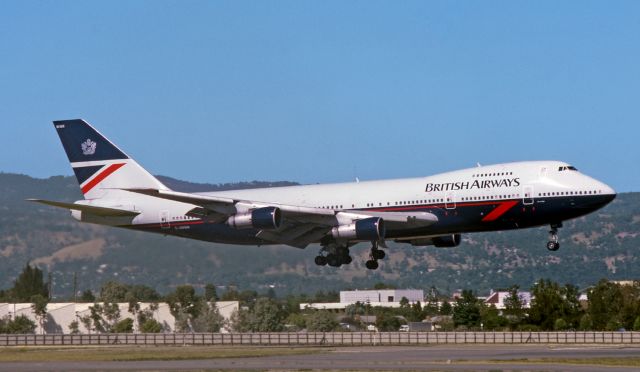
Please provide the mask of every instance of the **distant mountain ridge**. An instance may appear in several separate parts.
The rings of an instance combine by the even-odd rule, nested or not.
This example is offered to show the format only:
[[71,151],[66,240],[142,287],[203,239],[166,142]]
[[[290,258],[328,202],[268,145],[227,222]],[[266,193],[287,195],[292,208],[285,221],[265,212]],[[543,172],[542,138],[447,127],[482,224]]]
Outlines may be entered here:
[[188,192],[197,192],[220,191],[260,188],[271,187],[279,187],[300,185],[298,183],[285,181],[268,182],[262,181],[241,182],[233,183],[214,184],[206,183],[197,183],[179,180],[171,177],[158,175],[157,178],[166,186],[175,191]]
[[[177,285],[187,283],[202,287],[206,282],[262,291],[274,286],[278,293],[299,292],[313,293],[318,290],[371,287],[377,282],[385,282],[402,287],[427,288],[434,286],[445,293],[468,287],[481,292],[516,284],[526,288],[539,278],[548,278],[561,283],[570,283],[585,287],[604,277],[611,279],[640,279],[640,193],[623,193],[606,208],[591,215],[567,222],[560,232],[562,247],[558,252],[548,252],[544,246],[547,239],[547,228],[465,235],[462,245],[457,248],[412,247],[390,243],[389,254],[376,272],[368,271],[363,267],[368,251],[368,244],[360,244],[352,248],[354,262],[349,266],[340,268],[318,267],[312,262],[320,247],[311,246],[304,250],[283,246],[236,246],[208,243],[80,223],[71,218],[66,211],[23,201],[31,197],[68,201],[80,199],[81,195],[75,178],[60,176],[38,179],[16,174],[0,173],[0,288],[9,288],[25,263],[31,261],[52,272],[54,297],[71,295],[74,272],[78,277],[78,289],[99,288],[102,282],[113,279],[125,282],[146,284],[164,292]],[[234,184],[196,184],[161,176],[161,180],[172,189],[189,192],[213,191],[246,188],[296,185],[292,182],[245,182]]]

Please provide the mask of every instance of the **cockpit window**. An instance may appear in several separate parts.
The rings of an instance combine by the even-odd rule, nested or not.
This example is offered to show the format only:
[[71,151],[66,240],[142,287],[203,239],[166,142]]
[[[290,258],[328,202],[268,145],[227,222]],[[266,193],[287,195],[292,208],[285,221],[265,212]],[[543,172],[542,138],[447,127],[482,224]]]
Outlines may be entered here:
[[568,170],[577,171],[579,170],[575,167],[570,165],[568,166],[560,166],[558,170],[559,171],[563,171]]

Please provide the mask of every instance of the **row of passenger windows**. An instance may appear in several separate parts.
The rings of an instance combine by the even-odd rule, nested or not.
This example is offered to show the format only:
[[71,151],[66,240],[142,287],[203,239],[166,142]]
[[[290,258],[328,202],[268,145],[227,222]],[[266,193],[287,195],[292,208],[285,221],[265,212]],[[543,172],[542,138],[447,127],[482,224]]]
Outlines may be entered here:
[[586,191],[571,191],[557,192],[553,192],[539,193],[538,196],[556,196],[577,195],[592,195],[597,194],[599,193],[595,190],[590,190]]
[[474,174],[472,176],[473,178],[490,177],[505,176],[509,176],[513,175],[513,172],[500,172],[496,173],[492,173]]
[[[432,203],[439,203],[444,202],[444,199],[426,199],[422,200],[402,201],[390,202],[386,202],[386,206],[414,205]],[[334,205],[330,206],[322,206],[319,208],[326,209],[342,209],[344,205]],[[376,203],[366,203],[366,207],[376,207]],[[377,206],[380,207],[384,206],[384,203],[379,202]],[[352,204],[351,207],[355,209],[355,204]]]
[[[521,194],[504,194],[500,195],[480,196],[464,197],[460,198],[460,201],[478,201],[485,200],[508,199],[521,198]],[[445,199],[423,199],[425,200],[402,201],[390,202],[386,202],[386,206],[416,205],[421,204],[442,203]],[[576,191],[552,192],[538,193],[537,196],[554,196],[577,195],[593,195],[599,193],[595,190],[590,190],[586,191]],[[323,206],[322,209],[342,209],[344,205],[335,205],[333,206]],[[376,203],[367,203],[365,207],[376,207]],[[384,203],[378,203],[377,206],[382,207]],[[351,208],[355,208],[355,204],[352,204]],[[453,200],[447,199],[448,203]]]
[[185,216],[176,216],[172,217],[172,220],[196,220],[197,218],[184,215]]
[[504,199],[514,198],[518,198],[521,196],[518,194],[506,194],[508,195],[486,196],[461,197],[461,201],[472,201],[483,200]]

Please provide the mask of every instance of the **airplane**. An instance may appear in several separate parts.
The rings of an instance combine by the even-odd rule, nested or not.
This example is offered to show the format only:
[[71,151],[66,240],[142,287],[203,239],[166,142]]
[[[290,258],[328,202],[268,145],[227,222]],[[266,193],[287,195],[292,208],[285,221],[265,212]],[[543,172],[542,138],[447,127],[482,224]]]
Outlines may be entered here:
[[278,244],[302,248],[319,243],[320,251],[315,260],[316,265],[338,267],[352,263],[350,248],[360,242],[371,242],[369,258],[365,263],[366,269],[375,270],[386,256],[387,240],[414,246],[457,247],[463,234],[488,231],[508,230],[550,225],[548,251],[559,250],[558,230],[564,221],[585,215],[605,206],[617,197],[615,191],[604,183],[581,173],[572,165],[559,161],[525,161],[474,167],[425,177],[317,185],[308,185],[214,192],[188,193],[171,190],[132,159],[83,119],[53,121],[85,199],[71,203],[38,199],[27,200],[70,210],[73,217],[79,221],[219,243],[260,246]]

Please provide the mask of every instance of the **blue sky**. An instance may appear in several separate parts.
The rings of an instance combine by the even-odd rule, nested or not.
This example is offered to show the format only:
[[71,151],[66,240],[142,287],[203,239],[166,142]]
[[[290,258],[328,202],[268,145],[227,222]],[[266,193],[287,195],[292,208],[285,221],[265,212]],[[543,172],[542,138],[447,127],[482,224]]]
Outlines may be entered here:
[[0,15],[0,171],[23,173],[39,177],[72,173],[50,122],[56,119],[85,118],[153,173],[202,182],[223,182],[253,180],[289,180],[308,183],[419,176],[476,165],[519,160],[550,159],[564,160],[621,191],[640,191],[640,1],[537,1],[437,1],[249,1],[4,1]]

